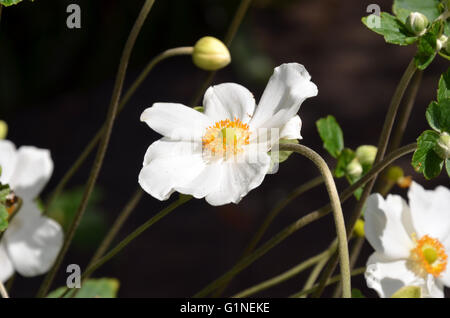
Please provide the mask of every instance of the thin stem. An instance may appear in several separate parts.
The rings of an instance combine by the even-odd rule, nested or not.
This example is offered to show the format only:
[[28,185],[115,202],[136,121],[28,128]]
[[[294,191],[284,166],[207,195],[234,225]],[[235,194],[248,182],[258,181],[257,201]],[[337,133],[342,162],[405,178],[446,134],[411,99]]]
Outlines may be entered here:
[[[303,290],[307,290],[311,288],[312,287],[319,276],[321,271],[335,251],[335,247],[332,253],[328,254],[327,253],[327,257],[322,258],[314,267],[309,276],[303,288]],[[328,250],[332,249],[333,245],[338,241],[334,240],[332,244],[328,249]]]
[[4,5],[0,4],[0,21],[1,23],[2,14],[3,6]]
[[337,242],[336,240],[332,246],[333,248],[326,250],[302,262],[294,267],[283,273],[249,288],[242,291],[231,297],[240,298],[247,297],[256,293],[260,292],[269,288],[285,281],[299,274],[304,270],[321,261],[328,258],[336,249]]
[[135,208],[138,204],[142,197],[143,193],[142,189],[139,187],[126,205],[112,226],[110,230],[107,234],[94,254],[94,255],[88,265],[87,268],[91,267],[96,261],[102,257],[111,244],[113,240],[131,213]]
[[[227,272],[194,295],[194,297],[204,297],[228,280],[239,273],[280,243],[298,230],[328,214],[332,209],[330,204],[327,205],[300,218],[290,225],[274,236],[248,256],[237,263]],[[414,151],[417,147],[416,143],[412,143],[397,150],[391,153],[381,162],[373,166],[369,172],[359,180],[344,190],[340,195],[340,201],[344,202],[352,196],[353,192],[368,182],[378,173],[387,166],[399,158]]]
[[[314,292],[315,291],[319,288],[319,284],[316,284],[311,288],[307,290],[303,290],[297,293],[290,296],[288,297],[291,298],[299,298]],[[328,280],[326,284],[326,286],[327,286],[331,285],[340,281],[341,279],[340,275],[336,275]],[[356,276],[364,273],[366,269],[365,267],[361,267],[361,268],[356,269],[351,272],[351,276]]]
[[[414,59],[412,59],[401,78],[392,98],[390,104],[383,126],[379,140],[377,150],[377,154],[374,163],[375,164],[379,163],[383,158],[385,154],[394,122],[402,99],[405,92],[412,77],[415,73],[417,69],[415,65]],[[364,207],[365,203],[371,192],[376,180],[378,172],[374,177],[364,188],[361,196],[359,200],[356,204],[355,208],[348,221],[347,233],[351,233],[357,220],[360,216],[362,208]],[[329,263],[326,270],[322,276],[319,287],[313,296],[318,298],[323,291],[326,282],[333,272],[336,265],[336,261]]]
[[[192,54],[193,47],[177,47],[165,51],[153,58],[151,60],[142,71],[126,92],[123,98],[122,98],[118,107],[118,113],[120,113],[133,95],[147,77],[151,70],[159,63],[168,58],[176,56],[188,55]],[[106,130],[106,124],[104,124],[97,132],[85,148],[81,154],[65,174],[58,184],[47,202],[44,214],[48,212],[55,199],[58,197],[65,187],[68,182],[79,169],[89,155],[93,150],[103,136]]]
[[[253,0],[242,0],[237,10],[228,30],[224,41],[225,45],[229,48],[239,27],[240,26],[245,15],[252,1]],[[198,106],[197,104],[199,103],[204,93],[211,83],[217,71],[213,71],[208,74],[199,90],[195,94],[193,99],[190,104],[192,106]]]
[[[89,276],[96,270],[119,253],[121,251],[129,244],[143,233],[154,224],[173,211],[178,207],[191,200],[192,197],[184,195],[180,195],[179,199],[178,199],[162,210],[155,215],[146,222],[140,226],[119,243],[106,254],[95,262],[85,270],[81,277],[82,280]],[[67,287],[65,291],[60,297],[64,297],[69,291]]]
[[9,298],[8,292],[7,291],[3,283],[0,280],[0,294],[2,297],[3,298]]
[[343,298],[351,298],[351,290],[349,257],[347,235],[341,204],[333,176],[328,166],[322,157],[314,151],[305,146],[296,144],[280,144],[280,150],[294,151],[306,157],[312,161],[322,174],[330,200],[334,218],[338,241],[338,248],[342,280],[343,290]]
[[38,293],[38,297],[44,297],[47,293],[70,245],[83,216],[96,182],[103,163],[116,116],[127,68],[131,53],[138,35],[154,3],[154,0],[146,0],[132,29],[125,45],[118,69],[117,75],[111,100],[107,115],[105,132],[99,146],[98,151],[91,170],[83,196],[82,200],[69,229],[62,248],[56,260],[54,265],[46,277]]
[[[254,249],[260,241],[272,222],[279,213],[290,203],[295,199],[304,193],[317,186],[323,183],[323,178],[320,176],[312,179],[293,190],[288,196],[279,202],[269,213],[262,224],[253,237],[250,242],[245,249],[240,259],[241,260],[250,254]],[[221,295],[233,278],[232,276],[229,281],[224,284],[214,295],[215,296]]]
[[[351,251],[350,254],[350,268],[352,271],[354,267],[361,251],[365,241],[365,237],[358,237],[355,241]],[[333,294],[333,298],[337,298],[342,292],[342,288],[341,284],[338,284],[335,289],[334,293]]]

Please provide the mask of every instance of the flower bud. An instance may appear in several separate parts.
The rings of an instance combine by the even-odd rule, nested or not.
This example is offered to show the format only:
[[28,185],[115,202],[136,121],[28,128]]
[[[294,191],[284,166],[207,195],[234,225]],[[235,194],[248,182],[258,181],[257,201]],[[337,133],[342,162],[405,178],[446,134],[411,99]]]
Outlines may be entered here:
[[365,236],[365,232],[364,229],[365,223],[362,219],[358,219],[355,225],[354,229],[354,233],[357,237],[361,237],[361,238]]
[[443,48],[446,48],[447,46],[448,41],[448,37],[444,35],[440,35],[442,36],[436,41],[436,47],[437,51],[439,51]]
[[7,135],[8,130],[8,126],[5,121],[1,120],[0,121],[0,139],[5,139]]
[[447,132],[443,132],[440,136],[434,149],[435,151],[439,156],[440,157],[445,160],[450,158],[450,136]]
[[376,157],[377,151],[377,147],[370,145],[362,145],[356,149],[356,156],[361,164],[364,165],[372,165],[374,162]]
[[346,170],[348,174],[349,175],[354,178],[361,176],[363,169],[362,165],[360,163],[357,158],[355,158],[347,165]]
[[204,70],[212,71],[220,69],[224,67],[230,63],[231,59],[229,51],[227,47],[219,40],[215,38],[210,36],[206,36],[197,41],[197,43],[195,44],[192,56],[194,64],[198,67]]
[[411,12],[409,16],[407,17],[406,22],[406,28],[412,33],[419,36],[424,34],[425,33],[429,23],[427,17],[421,13],[417,12]]

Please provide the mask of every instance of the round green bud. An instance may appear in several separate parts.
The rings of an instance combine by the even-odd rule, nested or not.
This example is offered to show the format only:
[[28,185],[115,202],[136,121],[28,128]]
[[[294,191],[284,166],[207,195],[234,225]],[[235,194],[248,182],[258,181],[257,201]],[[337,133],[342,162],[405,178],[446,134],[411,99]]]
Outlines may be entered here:
[[437,51],[439,51],[443,48],[445,49],[447,46],[448,41],[448,37],[444,35],[440,35],[442,36],[438,38],[436,42],[436,47]]
[[372,165],[375,160],[377,152],[377,147],[370,145],[362,145],[356,149],[356,156],[361,164],[364,165]]
[[6,122],[2,120],[0,120],[0,139],[5,139],[7,135],[8,130],[8,126]]
[[407,17],[406,22],[406,28],[412,33],[419,36],[424,34],[425,33],[428,26],[429,22],[426,16],[421,13],[417,12],[411,12],[409,16]]
[[398,181],[399,179],[404,177],[404,172],[402,168],[398,166],[392,166],[388,168],[386,175],[388,180],[394,182],[394,183]]
[[360,177],[363,171],[363,168],[361,164],[357,158],[355,158],[347,165],[346,170],[348,174],[349,175],[354,178]]
[[440,157],[445,160],[450,158],[450,136],[447,132],[443,132],[440,136],[434,150],[439,156]]
[[216,38],[210,36],[206,36],[197,41],[192,54],[193,62],[196,66],[204,70],[213,71],[218,70],[224,67],[230,63],[231,59],[229,51],[227,47],[221,41]]
[[358,219],[355,225],[354,229],[354,233],[357,237],[361,237],[361,238],[365,236],[365,233],[364,228],[365,224],[364,220],[360,219]]

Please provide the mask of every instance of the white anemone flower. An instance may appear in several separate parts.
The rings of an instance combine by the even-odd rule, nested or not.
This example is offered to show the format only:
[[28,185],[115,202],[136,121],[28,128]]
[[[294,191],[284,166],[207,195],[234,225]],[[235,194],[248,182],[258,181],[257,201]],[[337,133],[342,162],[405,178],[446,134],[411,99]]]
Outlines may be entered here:
[[49,151],[30,146],[23,146],[17,149],[13,143],[7,140],[0,140],[0,165],[2,169],[0,180],[1,184],[8,184],[15,194],[23,201],[19,211],[14,215],[0,241],[0,279],[3,283],[10,278],[15,271],[26,277],[40,275],[48,271],[53,264],[62,246],[63,240],[63,232],[61,226],[53,220],[42,215],[35,201],[49,179],[53,171],[53,163]]
[[444,286],[450,287],[450,266],[447,262],[450,251],[450,190],[440,185],[434,190],[427,190],[413,181],[408,193],[409,205],[398,195],[388,195],[385,200],[380,194],[372,194],[368,199],[365,211],[365,231],[367,239],[375,250],[368,260],[365,276],[368,286],[376,290],[380,297],[389,297],[403,286],[420,286],[423,297],[440,298],[444,296],[443,291]]
[[276,68],[268,83],[257,107],[253,95],[243,86],[233,83],[225,83],[211,87],[206,91],[203,102],[204,108],[203,113],[181,104],[169,103],[156,103],[142,113],[141,120],[164,137],[150,145],[145,155],[142,169],[139,175],[139,183],[144,190],[159,200],[166,200],[175,191],[204,199],[212,205],[221,205],[229,203],[237,203],[251,190],[259,186],[269,171],[271,158],[267,153],[280,138],[300,139],[301,120],[297,113],[303,101],[307,98],[316,96],[318,92],[316,85],[310,81],[310,76],[303,65],[289,62]]

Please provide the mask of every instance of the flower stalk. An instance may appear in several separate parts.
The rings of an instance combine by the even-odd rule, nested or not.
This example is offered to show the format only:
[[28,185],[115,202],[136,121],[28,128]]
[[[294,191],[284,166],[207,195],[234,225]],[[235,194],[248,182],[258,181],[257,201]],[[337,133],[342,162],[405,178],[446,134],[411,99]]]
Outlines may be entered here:
[[110,104],[107,115],[105,132],[99,146],[83,196],[82,200],[66,236],[63,246],[56,260],[54,265],[44,280],[38,293],[38,297],[43,297],[48,293],[57,271],[59,268],[70,245],[83,216],[101,169],[106,152],[116,116],[117,116],[118,107],[121,94],[128,64],[134,45],[142,27],[154,3],[154,0],[146,0],[132,29],[125,45],[119,65],[116,79]]

